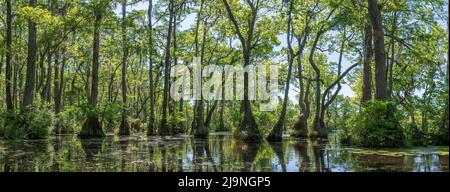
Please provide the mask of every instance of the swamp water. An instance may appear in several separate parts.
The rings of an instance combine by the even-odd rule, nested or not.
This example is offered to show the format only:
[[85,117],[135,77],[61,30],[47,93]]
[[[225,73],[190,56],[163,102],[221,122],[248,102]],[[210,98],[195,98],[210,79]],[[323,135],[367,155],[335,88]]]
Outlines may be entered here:
[[332,141],[315,141],[291,139],[287,138],[281,143],[247,143],[234,139],[228,134],[215,134],[211,135],[209,139],[196,139],[187,136],[167,137],[117,137],[109,136],[103,139],[80,139],[74,136],[58,136],[48,140],[4,141],[0,139],[0,172],[80,171],[123,172],[208,172],[219,171],[228,172],[251,171],[278,172],[316,172],[381,171],[428,172],[449,172],[449,147],[438,147],[434,146],[414,148],[384,149],[375,150],[371,149],[351,148],[340,146]]

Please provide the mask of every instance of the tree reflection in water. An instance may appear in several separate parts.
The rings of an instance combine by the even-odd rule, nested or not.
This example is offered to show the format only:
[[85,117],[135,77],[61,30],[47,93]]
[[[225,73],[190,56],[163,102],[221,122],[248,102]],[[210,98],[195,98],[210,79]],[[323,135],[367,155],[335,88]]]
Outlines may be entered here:
[[229,135],[211,135],[209,139],[196,139],[188,136],[170,137],[120,137],[108,136],[103,139],[81,139],[71,136],[57,136],[49,140],[9,141],[0,141],[0,171],[8,172],[21,171],[91,171],[178,172],[255,171],[298,172],[349,171],[448,171],[448,147],[433,147],[386,150],[372,150],[340,147],[339,145],[329,144],[325,141],[316,141],[289,139],[276,143],[252,143],[234,139]]

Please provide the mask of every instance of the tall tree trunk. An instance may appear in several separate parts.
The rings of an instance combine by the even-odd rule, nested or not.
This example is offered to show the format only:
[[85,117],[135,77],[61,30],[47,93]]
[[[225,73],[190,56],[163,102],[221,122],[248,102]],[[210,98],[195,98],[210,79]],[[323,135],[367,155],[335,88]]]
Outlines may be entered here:
[[218,100],[215,100],[213,104],[209,110],[207,114],[207,115],[204,125],[207,128],[209,128],[211,120],[215,110],[216,110],[218,104]]
[[[201,87],[200,88],[200,100],[196,100],[195,102],[194,109],[194,119],[192,123],[192,130],[191,128],[192,134],[196,137],[206,137],[206,133],[203,133],[204,128],[203,113],[203,102],[202,98]],[[202,0],[201,2],[199,11],[197,13],[197,18],[195,32],[195,56],[199,58],[199,31],[201,20],[201,16],[204,6],[205,0]],[[200,68],[202,65],[203,59],[201,56],[200,61]],[[200,74],[193,74],[196,75],[202,75]],[[199,83],[201,84],[201,78],[200,81]],[[205,43],[203,40],[203,44]],[[196,81],[195,79],[194,82]]]
[[390,48],[391,56],[389,65],[388,69],[389,74],[388,85],[388,96],[389,100],[392,96],[393,90],[393,67],[395,60],[395,43],[394,39],[397,25],[397,12],[394,12],[393,14],[391,34],[390,43]]
[[122,63],[122,73],[121,77],[122,95],[122,105],[123,105],[121,122],[119,130],[119,135],[129,135],[130,133],[130,127],[128,118],[128,113],[127,109],[128,105],[127,92],[127,84],[126,75],[127,71],[128,53],[128,49],[126,35],[126,5],[127,1],[123,0],[122,5],[122,50],[123,54]]
[[[305,93],[305,89],[303,79],[304,79],[303,75],[303,71],[302,60],[304,48],[307,40],[308,34],[306,31],[301,35],[297,37],[297,41],[299,49],[297,59],[298,69],[299,89],[300,87],[299,100],[300,112],[299,119],[294,123],[293,128],[293,132],[290,134],[295,137],[306,137],[307,135],[307,121],[309,117],[309,112],[307,115],[306,113],[307,110],[306,105],[307,99],[307,94]],[[306,29],[307,27],[304,28]]]
[[[60,70],[59,72],[60,62],[60,53],[56,51],[55,55],[54,74],[55,78],[54,79],[53,98],[55,106],[55,114],[57,118],[60,111],[60,107],[61,107],[59,92],[60,84],[59,76]],[[55,126],[56,129],[52,130],[59,134],[60,132],[60,124],[57,119],[57,122]]]
[[[331,84],[326,88],[323,94],[321,104],[321,108],[320,112],[321,112],[320,126],[323,127],[329,127],[325,124],[324,119],[325,113],[330,105],[335,101],[342,87],[340,81],[354,68],[359,65],[358,63],[351,66],[342,74],[341,75],[342,66],[342,62],[345,45],[347,41],[347,38],[345,29],[344,27],[344,32],[343,37],[340,48],[340,50],[338,62],[338,70],[337,74],[338,78]],[[330,91],[337,85],[337,87],[333,94],[332,93],[332,96]],[[328,97],[328,101],[326,101],[326,97]]]
[[164,87],[163,94],[162,111],[161,128],[160,135],[170,135],[169,126],[167,122],[167,113],[169,98],[169,88],[170,72],[169,70],[170,66],[170,62],[171,52],[170,52],[172,36],[172,29],[173,25],[172,24],[174,15],[174,11],[173,8],[174,4],[173,0],[170,0],[169,5],[169,15],[170,13],[169,19],[167,36],[165,48],[164,70]]
[[12,87],[12,35],[12,11],[11,0],[6,0],[6,15],[7,19],[6,34],[6,74],[5,73],[6,89],[5,93],[6,95],[6,102],[7,110],[10,111],[14,110],[14,108],[11,89]]
[[[50,102],[51,89],[52,73],[52,62],[53,50],[49,50],[47,58],[47,76],[45,84],[43,89],[42,96],[43,101],[48,102]],[[50,45],[51,47],[51,42]]]
[[[240,41],[243,48],[243,52],[244,68],[251,64],[251,56],[253,48],[253,39],[255,26],[258,13],[259,7],[254,4],[259,5],[259,0],[253,1],[245,1],[252,9],[251,13],[248,19],[248,28],[247,34],[245,39],[238,24],[232,11],[230,6],[226,0],[222,0],[225,6],[228,16],[233,24],[235,32],[238,36]],[[251,105],[248,92],[250,87],[248,85],[249,81],[249,77],[248,73],[244,73],[244,98],[241,105],[242,110],[241,111],[242,114],[239,132],[240,131],[239,135],[245,140],[261,141],[263,135],[259,129],[252,112]]]
[[[209,134],[209,131],[207,125],[205,125],[204,112],[204,105],[203,94],[201,93],[199,102],[198,100],[197,103],[197,120],[196,118],[197,124],[197,129],[194,135],[195,137],[200,138],[207,138]],[[207,20],[205,17],[204,21],[203,28],[201,51],[200,56],[200,67],[202,66],[205,61],[206,42],[207,32]],[[200,82],[201,84],[201,79]]]
[[[94,8],[94,13],[95,17],[94,26],[94,34],[93,51],[92,74],[92,82],[89,103],[94,109],[97,105],[98,99],[98,84],[99,62],[100,40],[100,28],[103,14],[99,6]],[[88,115],[87,119],[79,135],[81,137],[104,137],[104,133],[103,131],[97,115]]]
[[[372,100],[372,68],[371,66],[373,54],[372,35],[372,27],[371,23],[369,21],[365,22],[364,21],[363,34],[363,79],[362,92],[361,103]],[[358,0],[357,8],[359,13],[359,19],[362,20],[365,18],[362,12],[363,8],[363,4],[361,0]]]
[[370,24],[366,24],[364,28],[364,50],[363,71],[363,77],[362,96],[361,101],[363,103],[372,99],[372,70],[371,63],[373,54],[372,45],[372,27]]
[[55,114],[58,118],[56,125],[57,130],[60,135],[61,133],[61,119],[59,119],[59,113],[62,111],[63,107],[63,103],[62,99],[63,97],[65,80],[64,79],[64,72],[66,64],[66,58],[67,60],[66,53],[66,49],[64,46],[62,53],[62,61],[61,65],[59,69],[59,86],[57,91],[55,94]]
[[[32,20],[28,20],[28,46],[27,67],[27,71],[25,87],[22,106],[22,111],[26,110],[26,109],[29,105],[33,104],[34,99],[35,83],[36,60],[37,46],[36,29],[36,25]],[[29,6],[32,7],[36,7],[37,1],[38,0],[30,0],[29,2]]]
[[379,8],[378,0],[368,0],[368,9],[373,29],[373,36],[375,52],[375,85],[376,89],[375,98],[378,100],[388,100],[388,93],[387,74],[385,46],[384,37],[384,30],[383,28],[381,12]]
[[288,12],[287,31],[287,35],[288,53],[287,57],[288,59],[288,72],[286,81],[286,85],[284,91],[284,95],[282,108],[281,113],[277,121],[269,135],[268,134],[267,140],[275,142],[282,141],[282,135],[287,108],[288,98],[290,86],[290,81],[292,73],[292,66],[295,58],[293,49],[291,44],[292,34],[291,36],[292,31],[291,28],[292,16],[292,12],[294,1],[290,1],[290,3]]
[[148,125],[147,135],[154,135],[156,131],[155,130],[154,124],[155,118],[155,93],[154,89],[153,70],[153,31],[152,18],[153,4],[153,0],[149,0],[148,14],[148,18],[149,38],[149,73],[149,87],[150,91],[149,95],[150,99],[150,113]]
[[316,33],[316,36],[313,44],[311,50],[309,57],[309,61],[316,75],[315,78],[315,106],[316,104],[315,110],[315,114],[312,127],[311,129],[313,134],[309,136],[315,137],[326,138],[327,134],[324,127],[322,127],[320,123],[321,121],[321,91],[320,70],[316,64],[314,60],[314,54],[317,47],[318,42],[323,32],[324,31],[320,30]]

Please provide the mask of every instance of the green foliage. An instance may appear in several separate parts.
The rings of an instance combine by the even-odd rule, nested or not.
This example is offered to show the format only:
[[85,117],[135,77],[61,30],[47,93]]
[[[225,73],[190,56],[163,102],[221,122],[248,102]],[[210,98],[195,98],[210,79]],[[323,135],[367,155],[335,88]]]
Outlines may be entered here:
[[417,125],[418,124],[411,123],[405,126],[405,145],[410,147],[415,146],[419,146],[426,145],[428,139],[426,133],[421,130]]
[[39,139],[44,138],[48,138],[50,135],[54,127],[55,118],[54,113],[49,107],[45,106],[40,106],[32,108],[32,113],[28,113],[29,117],[26,118],[29,119],[29,123],[27,128],[28,138],[35,138]]
[[64,111],[59,113],[59,117],[61,129],[63,133],[75,132],[77,133],[80,131],[82,122],[83,122],[85,117],[83,114],[82,110],[77,106],[69,106],[65,107]]
[[1,114],[1,121],[2,125],[0,127],[0,136],[7,139],[21,139],[25,138],[26,132],[25,134],[24,123],[25,121],[22,116],[17,112],[19,111],[12,111],[10,112],[6,111]]
[[99,121],[109,124],[116,124],[120,121],[121,115],[119,112],[122,111],[124,106],[120,103],[108,102],[107,103],[103,103],[96,107],[86,103],[80,105],[79,108],[84,117],[97,117],[101,120]]
[[393,109],[393,104],[389,102],[377,101],[372,101],[364,104],[359,114],[354,116],[353,122],[353,126],[351,131],[350,140],[350,144],[358,146],[369,147],[394,147],[403,145],[403,133],[399,123],[395,117],[396,116],[388,117],[389,110]]
[[50,110],[48,106],[44,105],[36,104],[27,109],[26,111],[21,113],[17,111],[7,112],[3,112],[1,115],[1,119],[2,124],[0,128],[0,135],[7,139],[44,139],[49,137],[54,127],[55,118],[53,111]]

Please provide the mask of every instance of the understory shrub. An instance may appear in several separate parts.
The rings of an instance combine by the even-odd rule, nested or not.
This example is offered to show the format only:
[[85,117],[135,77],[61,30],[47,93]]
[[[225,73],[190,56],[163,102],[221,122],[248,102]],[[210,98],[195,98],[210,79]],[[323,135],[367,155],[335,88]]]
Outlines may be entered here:
[[54,113],[50,110],[49,106],[38,104],[34,104],[27,109],[22,112],[16,111],[10,111],[1,113],[2,124],[0,127],[0,135],[7,139],[44,139],[49,137],[54,127],[55,118]]
[[361,109],[360,113],[356,115],[353,120],[353,124],[350,137],[350,144],[358,146],[378,148],[379,147],[395,147],[402,146],[404,137],[403,132],[398,121],[397,120],[394,115],[388,116],[389,109],[390,110],[394,111],[394,106],[391,102],[377,101],[372,101],[364,104]]
[[81,126],[85,118],[82,111],[79,107],[75,106],[68,106],[66,107],[65,107],[64,111],[59,113],[59,117],[61,128],[61,132],[64,133],[77,133],[81,130]]

